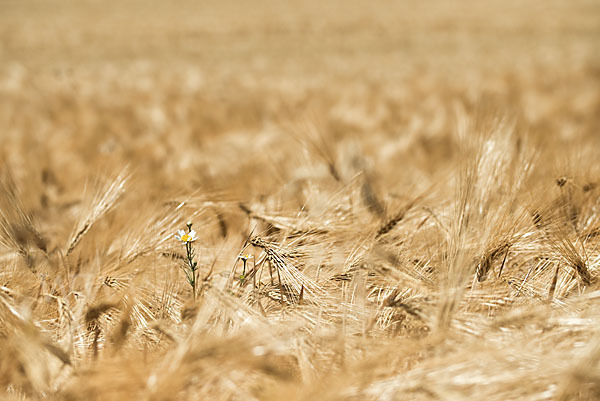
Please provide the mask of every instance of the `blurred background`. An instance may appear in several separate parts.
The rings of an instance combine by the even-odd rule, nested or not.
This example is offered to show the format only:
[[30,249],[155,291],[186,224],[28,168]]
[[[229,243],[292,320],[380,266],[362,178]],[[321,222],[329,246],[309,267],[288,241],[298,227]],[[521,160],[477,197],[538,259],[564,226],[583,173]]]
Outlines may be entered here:
[[[351,149],[377,161],[375,168],[384,176],[395,169],[398,162],[429,175],[446,168],[456,155],[456,133],[462,119],[507,118],[541,143],[559,143],[562,150],[585,142],[598,146],[600,112],[600,5],[594,0],[560,1],[337,1],[134,1],[1,1],[0,8],[0,133],[4,158],[15,166],[28,165],[28,154],[35,157],[32,176],[41,177],[41,170],[69,172],[69,180],[79,182],[92,171],[130,164],[139,167],[161,189],[189,190],[201,184],[240,194],[267,192],[294,177],[284,174],[288,166],[306,162],[298,150],[307,148],[307,141],[340,157]],[[175,175],[192,171],[190,180],[172,180]],[[262,183],[259,191],[253,178],[258,175]]]

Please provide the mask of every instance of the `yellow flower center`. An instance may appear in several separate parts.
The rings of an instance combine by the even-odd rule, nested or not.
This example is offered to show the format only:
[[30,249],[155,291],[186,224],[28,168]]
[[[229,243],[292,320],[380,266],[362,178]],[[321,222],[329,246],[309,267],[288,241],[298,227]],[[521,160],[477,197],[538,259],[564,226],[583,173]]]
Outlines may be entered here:
[[188,234],[184,234],[181,238],[181,239],[183,242],[187,242],[191,240],[191,238]]

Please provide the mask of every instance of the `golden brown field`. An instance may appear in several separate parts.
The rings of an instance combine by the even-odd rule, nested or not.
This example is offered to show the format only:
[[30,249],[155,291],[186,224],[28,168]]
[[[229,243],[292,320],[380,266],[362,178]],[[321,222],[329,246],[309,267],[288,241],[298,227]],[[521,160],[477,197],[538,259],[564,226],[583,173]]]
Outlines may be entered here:
[[[0,1],[0,390],[5,400],[499,400],[600,400],[600,4],[596,1],[316,1],[13,1]],[[188,244],[198,265],[195,300],[185,275],[186,246],[173,235],[191,220],[198,239]]]

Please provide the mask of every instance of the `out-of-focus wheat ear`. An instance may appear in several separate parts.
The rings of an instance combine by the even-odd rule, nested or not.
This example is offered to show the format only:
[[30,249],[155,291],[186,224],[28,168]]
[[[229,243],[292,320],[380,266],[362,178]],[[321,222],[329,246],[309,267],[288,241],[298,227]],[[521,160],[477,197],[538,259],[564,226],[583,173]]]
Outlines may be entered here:
[[46,356],[51,355],[63,364],[71,364],[70,357],[65,351],[50,340],[31,320],[30,312],[15,305],[9,297],[0,292],[0,327],[2,346],[2,358],[6,358],[6,354],[10,355],[15,358],[16,364],[27,383],[38,391],[47,390],[56,370],[59,366]]
[[378,238],[386,234],[392,230],[397,224],[403,220],[405,216],[412,208],[415,204],[421,197],[417,197],[401,208],[393,217],[388,220],[382,225],[381,225],[376,234],[375,238]]
[[172,332],[172,330],[165,326],[165,324],[159,321],[154,321],[149,325],[149,329],[154,331],[158,334],[165,337],[169,340],[176,344],[179,344],[179,340],[175,333]]
[[118,303],[110,302],[101,302],[97,304],[89,307],[86,312],[84,318],[86,323],[91,323],[98,320],[102,314],[106,313],[110,310],[118,307]]
[[574,265],[575,270],[576,270],[580,277],[583,283],[583,284],[588,286],[591,285],[592,279],[588,269],[587,264],[582,258],[579,258]]
[[552,245],[570,267],[574,269],[581,279],[584,285],[588,286],[591,284],[592,278],[588,268],[586,259],[584,252],[579,251],[570,239],[568,239],[564,233],[560,233],[560,238]]
[[478,281],[481,282],[486,281],[488,274],[492,267],[494,262],[498,259],[500,255],[504,255],[503,261],[500,269],[499,276],[504,266],[505,261],[511,246],[510,242],[504,241],[499,244],[485,252],[481,258],[477,266],[476,272]]
[[113,309],[117,307],[118,303],[104,302],[97,303],[99,304],[88,307],[84,316],[84,321],[86,324],[87,330],[87,334],[92,341],[90,345],[92,351],[92,355],[95,360],[98,356],[100,347],[100,342],[104,343],[106,336],[105,330],[107,325],[103,324],[102,325],[101,316],[109,313]]
[[372,174],[365,172],[364,177],[363,184],[361,188],[361,194],[363,201],[367,207],[367,210],[376,216],[381,218],[385,217],[385,209],[382,202],[379,198],[373,187],[372,183],[373,179]]
[[112,208],[124,192],[126,184],[130,177],[126,168],[108,185],[98,191],[94,196],[88,210],[79,221],[70,237],[66,247],[66,256],[71,253],[90,229],[94,223]]
[[[571,225],[571,216],[569,210],[570,205],[564,196],[560,196],[552,201],[540,210],[536,210],[533,214],[533,220],[536,227],[542,231],[553,250],[577,273],[584,285],[590,286],[592,278],[588,268],[587,256],[585,251],[584,244],[580,239],[586,237],[586,234],[578,232],[577,227]],[[572,232],[576,233],[575,241],[572,238]],[[580,246],[576,246],[579,241]],[[572,231],[569,227],[573,227]]]
[[124,311],[121,316],[119,322],[114,330],[112,334],[112,342],[114,346],[115,351],[121,349],[127,339],[129,333],[133,323],[131,317],[131,312],[132,308],[130,304]]
[[330,175],[338,182],[342,182],[342,178],[338,166],[337,159],[334,147],[329,137],[323,134],[324,129],[320,127],[319,121],[313,119],[312,121],[304,120],[303,123],[298,124],[299,126],[292,129],[292,134],[303,146],[321,159],[327,165]]
[[64,341],[65,341],[69,351],[73,344],[73,323],[74,319],[73,314],[67,302],[64,298],[60,297],[55,297],[57,302],[59,315],[58,320],[59,338]]
[[215,215],[216,215],[219,226],[220,232],[222,238],[226,238],[228,233],[228,230],[227,223],[221,211],[217,209],[214,209]]
[[557,283],[560,269],[560,264],[557,264],[557,265],[549,290],[548,295],[548,299],[551,301],[553,299],[556,288]]
[[31,244],[46,253],[47,250],[47,241],[36,228],[30,215],[26,212],[17,186],[11,171],[9,168],[5,168],[0,177],[0,243],[15,252],[24,259],[28,267],[35,272],[35,264],[33,256],[30,251]]
[[73,314],[67,302],[64,298],[56,296],[56,297],[46,294],[55,298],[57,302],[59,315],[58,320],[58,330],[59,344],[64,342],[63,346],[61,347],[45,339],[42,342],[47,350],[58,358],[65,364],[71,364],[70,357],[72,355],[73,335],[72,327],[73,323]]

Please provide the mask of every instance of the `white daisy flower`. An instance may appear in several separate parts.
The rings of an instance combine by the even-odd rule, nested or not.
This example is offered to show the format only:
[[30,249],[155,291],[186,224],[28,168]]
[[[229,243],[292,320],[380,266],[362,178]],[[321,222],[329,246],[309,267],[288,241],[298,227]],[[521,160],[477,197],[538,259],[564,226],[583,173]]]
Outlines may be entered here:
[[197,234],[195,230],[191,230],[191,231],[187,233],[183,230],[178,230],[175,236],[176,239],[184,243],[188,243],[196,241],[198,239]]
[[253,258],[253,256],[248,254],[242,254],[238,256],[238,258],[244,260],[242,261],[247,261],[248,259]]

